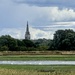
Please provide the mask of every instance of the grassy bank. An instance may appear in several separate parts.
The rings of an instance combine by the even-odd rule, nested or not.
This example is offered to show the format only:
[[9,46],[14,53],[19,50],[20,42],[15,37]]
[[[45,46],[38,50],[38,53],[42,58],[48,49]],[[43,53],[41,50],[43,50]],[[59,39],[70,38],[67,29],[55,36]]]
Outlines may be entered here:
[[0,56],[7,55],[75,55],[75,51],[66,51],[62,50],[64,51],[0,51]]
[[31,66],[27,65],[0,65],[0,75],[74,75],[75,73],[75,66],[64,66],[66,65],[60,66],[48,66],[50,65],[46,66],[38,66],[34,65],[36,66],[30,65]]
[[0,56],[0,60],[16,60],[14,61],[23,60],[21,61],[30,60],[62,60],[69,61],[67,60],[74,61],[75,61],[75,55],[10,55],[6,56]]
[[64,60],[69,61],[67,60],[75,61],[75,54],[72,53],[75,53],[74,51],[3,51],[1,52],[0,53],[0,60],[16,60],[14,61],[23,60],[21,61],[30,60]]

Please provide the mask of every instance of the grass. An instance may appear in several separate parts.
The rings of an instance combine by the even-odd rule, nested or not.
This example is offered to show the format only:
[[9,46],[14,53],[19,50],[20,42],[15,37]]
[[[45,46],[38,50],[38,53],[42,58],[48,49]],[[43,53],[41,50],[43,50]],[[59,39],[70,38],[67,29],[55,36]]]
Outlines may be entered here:
[[74,61],[75,61],[75,55],[72,53],[75,53],[75,51],[1,51],[0,54],[0,60],[13,60],[17,61],[20,60],[18,61],[23,60],[21,61],[30,60],[64,60],[69,61],[67,60]]
[[[38,64],[38,66],[36,65],[32,66],[34,65],[0,65],[0,75],[75,75],[75,66],[73,65],[74,66],[70,65],[45,65],[47,66],[43,65],[39,66]],[[21,61],[32,60],[64,60],[69,61],[67,60],[74,61],[75,61],[75,55],[10,55],[6,54],[8,55],[1,55],[0,57],[0,61],[3,60],[8,60],[12,61],[13,60],[18,61],[23,60]]]
[[0,65],[0,75],[75,75],[75,66],[70,65],[70,66],[65,65],[59,66],[55,65],[55,66],[50,65],[52,66],[49,65],[47,66],[42,66],[44,65],[40,66],[34,65],[36,66],[30,65]]
[[20,60],[18,61],[22,60],[20,61],[31,60],[62,60],[69,61],[67,60],[74,61],[75,61],[75,55],[9,55],[5,56],[0,56],[0,60],[12,60],[17,61]]

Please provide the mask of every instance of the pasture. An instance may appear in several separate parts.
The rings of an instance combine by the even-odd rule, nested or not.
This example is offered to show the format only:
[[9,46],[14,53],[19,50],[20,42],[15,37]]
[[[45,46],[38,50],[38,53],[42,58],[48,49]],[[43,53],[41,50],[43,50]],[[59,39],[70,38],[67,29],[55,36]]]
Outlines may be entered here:
[[70,65],[70,66],[65,65],[59,66],[61,65],[58,66],[56,65],[52,66],[54,65],[49,66],[51,65],[46,66],[42,66],[44,65],[40,66],[34,65],[36,66],[30,65],[0,65],[0,75],[75,75],[75,66]]
[[[75,66],[73,65],[39,65],[41,66],[37,65],[0,65],[0,75],[75,75]],[[8,52],[0,52],[0,61],[3,60],[8,60],[12,61],[12,60],[16,61],[20,61],[23,60],[21,61],[30,60],[62,60],[69,61],[67,60],[74,61],[75,61],[75,55],[73,54],[71,54],[67,52],[68,53],[63,52],[63,54],[62,54],[58,52],[55,53],[55,52],[52,54],[48,53],[50,54],[46,54],[49,52],[44,53],[46,52],[43,53],[43,52],[38,53],[40,52],[35,52],[37,53],[33,52],[32,53],[30,52],[31,53],[21,52],[10,52],[6,51]]]
[[4,56],[0,56],[0,60],[2,61],[3,60],[10,60],[19,61],[32,60],[62,60],[69,61],[67,60],[71,61],[75,61],[75,55],[2,55]]

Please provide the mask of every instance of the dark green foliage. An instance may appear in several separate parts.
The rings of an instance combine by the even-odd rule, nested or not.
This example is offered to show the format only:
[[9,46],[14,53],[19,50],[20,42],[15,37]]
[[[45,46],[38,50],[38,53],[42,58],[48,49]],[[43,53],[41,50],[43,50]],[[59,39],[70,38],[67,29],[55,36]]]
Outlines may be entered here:
[[34,44],[35,43],[38,50],[47,50],[48,49],[50,45],[49,44],[51,40],[47,39],[49,40],[45,39],[37,39],[39,40],[34,40]]
[[24,46],[17,46],[15,49],[15,51],[26,51],[28,49]]
[[24,46],[24,42],[22,40],[18,40],[17,38],[17,45],[20,46]]
[[55,49],[54,46],[53,40],[51,40],[48,45],[49,47],[48,51],[49,50],[54,50]]
[[14,50],[14,49],[17,45],[16,39],[15,39],[8,35],[4,35],[6,36],[1,36],[0,39],[0,49],[2,47],[6,47],[4,46],[8,47],[9,50]]
[[24,46],[29,47],[36,47],[36,45],[30,40],[25,40],[25,38],[22,42],[24,43]]
[[36,45],[30,40],[21,40],[15,39],[8,35],[4,35],[6,36],[1,36],[0,39],[0,51],[4,51],[8,50],[13,51],[26,51],[35,50]]
[[10,49],[6,46],[1,46],[0,49],[2,51],[8,51]]
[[[52,46],[54,49],[55,50],[75,50],[75,32],[74,31],[69,29],[70,30],[59,30],[55,32],[53,41]],[[49,50],[51,48],[50,46]]]
[[12,37],[8,35],[2,36],[0,38],[0,51],[8,51],[6,50],[13,51],[34,51],[39,50],[40,51],[45,50],[43,51],[48,50],[75,50],[75,32],[73,30],[67,29],[69,30],[58,30],[55,32],[53,40],[51,40],[47,39],[49,40],[45,39],[31,40],[24,40],[26,39],[21,40],[13,38]]

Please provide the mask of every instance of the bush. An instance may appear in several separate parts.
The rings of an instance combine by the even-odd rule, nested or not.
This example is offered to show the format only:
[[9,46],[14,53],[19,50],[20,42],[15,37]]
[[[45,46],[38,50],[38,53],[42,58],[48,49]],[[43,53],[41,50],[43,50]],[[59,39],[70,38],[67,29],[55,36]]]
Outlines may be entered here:
[[0,51],[8,51],[10,49],[6,46],[1,46],[0,49]]

